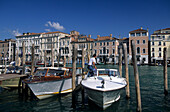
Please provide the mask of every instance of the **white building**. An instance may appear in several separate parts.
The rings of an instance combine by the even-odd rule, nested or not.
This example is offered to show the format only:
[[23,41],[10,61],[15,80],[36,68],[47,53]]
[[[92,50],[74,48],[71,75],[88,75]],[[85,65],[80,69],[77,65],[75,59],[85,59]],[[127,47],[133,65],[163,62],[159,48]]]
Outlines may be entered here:
[[31,61],[31,48],[33,43],[35,46],[35,58],[39,60],[43,60],[45,58],[43,58],[45,50],[47,53],[47,57],[50,61],[51,53],[51,45],[52,43],[54,48],[53,51],[54,49],[54,54],[55,58],[53,59],[56,59],[56,54],[59,53],[59,42],[60,38],[67,36],[69,36],[69,34],[57,31],[55,32],[39,33],[23,33],[23,35],[17,36],[16,37],[16,53],[17,51],[20,57],[22,54],[22,44],[23,40],[25,42],[26,52],[25,50],[26,56],[26,61]]

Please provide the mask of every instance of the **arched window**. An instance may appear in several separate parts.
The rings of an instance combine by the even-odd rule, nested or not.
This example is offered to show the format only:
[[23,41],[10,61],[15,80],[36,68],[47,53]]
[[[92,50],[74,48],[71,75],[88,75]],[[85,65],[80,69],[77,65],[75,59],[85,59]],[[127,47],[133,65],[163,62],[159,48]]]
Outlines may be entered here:
[[140,54],[140,47],[137,47],[137,54]]

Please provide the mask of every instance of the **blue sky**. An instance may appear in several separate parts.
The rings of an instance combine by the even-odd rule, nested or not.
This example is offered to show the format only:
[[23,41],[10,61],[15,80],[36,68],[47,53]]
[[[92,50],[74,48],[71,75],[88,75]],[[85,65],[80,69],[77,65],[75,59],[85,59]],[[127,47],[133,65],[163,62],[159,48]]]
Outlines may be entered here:
[[51,31],[61,31],[67,33],[73,30],[79,31],[81,34],[92,35],[92,38],[96,38],[97,35],[106,36],[112,34],[116,37],[128,37],[128,32],[142,27],[145,29],[149,28],[149,33],[152,34],[156,30],[167,28],[170,28],[170,0],[0,0],[0,40],[4,40],[6,38],[15,38],[15,35],[21,34],[25,32],[32,32],[37,33]]

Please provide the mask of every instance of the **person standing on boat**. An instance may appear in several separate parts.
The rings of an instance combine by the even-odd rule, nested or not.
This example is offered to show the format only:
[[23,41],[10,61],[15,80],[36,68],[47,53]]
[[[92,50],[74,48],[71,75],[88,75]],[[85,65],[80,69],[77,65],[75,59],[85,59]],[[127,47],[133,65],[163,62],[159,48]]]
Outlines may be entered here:
[[97,68],[95,64],[96,63],[96,59],[94,58],[96,58],[96,54],[95,53],[91,59],[90,57],[90,60],[88,64],[88,67],[87,67],[89,70],[90,76],[93,76],[94,74],[93,68],[94,70],[94,67],[97,71]]

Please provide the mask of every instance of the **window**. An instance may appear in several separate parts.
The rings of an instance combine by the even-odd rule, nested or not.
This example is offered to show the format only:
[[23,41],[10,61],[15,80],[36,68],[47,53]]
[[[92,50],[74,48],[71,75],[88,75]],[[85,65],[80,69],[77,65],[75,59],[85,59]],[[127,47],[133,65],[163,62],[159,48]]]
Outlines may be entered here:
[[60,45],[61,47],[61,43],[60,41]]
[[166,44],[167,43],[163,42],[163,45],[166,46]]
[[129,34],[133,37],[135,36],[135,33],[133,33]]
[[161,57],[161,53],[159,53],[159,57]]
[[136,36],[141,36],[140,33],[136,33]]
[[142,32],[142,36],[146,36],[146,32]]
[[150,37],[153,39],[151,40],[154,40],[154,36]]
[[141,43],[139,42],[141,41],[137,40],[137,44]]
[[107,42],[107,46],[109,46],[109,42]]
[[102,54],[102,50],[100,50],[100,54]]
[[137,47],[137,54],[140,54],[140,49],[141,48]]
[[103,43],[105,47],[105,42],[103,42]]
[[143,53],[146,53],[145,50],[146,49],[143,49]]
[[113,49],[113,55],[115,53],[115,49]]
[[161,48],[159,48],[159,51],[161,51]]
[[65,41],[63,41],[63,45],[65,45]]
[[113,45],[115,45],[115,42],[113,42]]
[[154,48],[152,48],[152,51],[154,51]]
[[163,40],[165,40],[165,36],[162,36]]
[[69,45],[69,41],[67,41],[67,45]]
[[95,43],[95,46],[97,46],[97,43]]
[[160,40],[158,45],[161,46],[161,42]]
[[95,54],[97,54],[97,50],[95,50]]
[[154,57],[154,53],[152,53],[152,57]]
[[145,40],[143,40],[143,44],[145,44]]
[[154,45],[154,42],[152,42],[152,45]]
[[107,49],[107,54],[109,54],[109,49]]
[[100,42],[100,46],[102,46],[102,42]]

